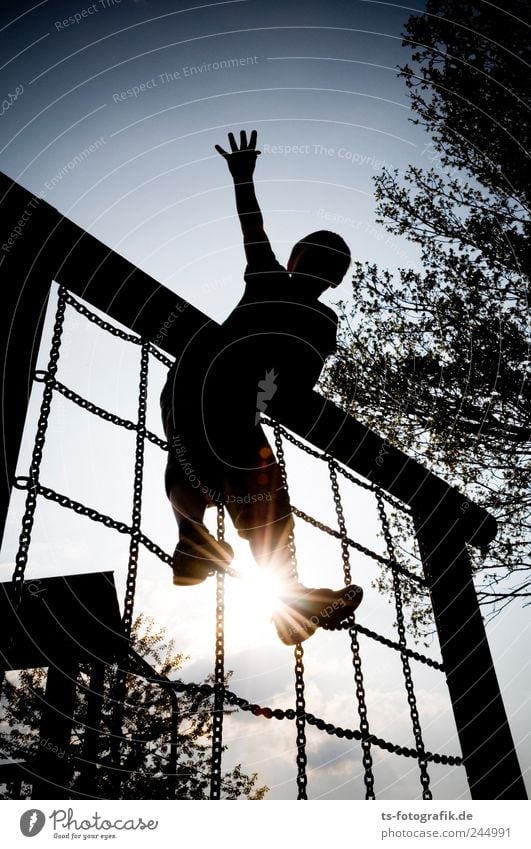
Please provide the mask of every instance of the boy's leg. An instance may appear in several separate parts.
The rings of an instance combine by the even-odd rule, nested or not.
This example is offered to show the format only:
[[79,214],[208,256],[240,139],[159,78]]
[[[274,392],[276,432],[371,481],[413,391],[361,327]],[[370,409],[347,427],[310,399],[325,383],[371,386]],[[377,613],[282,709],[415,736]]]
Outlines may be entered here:
[[[223,405],[216,403],[214,407],[216,428],[206,431],[212,435],[216,432],[220,441],[215,447],[210,439],[202,441],[197,448],[194,428],[188,430],[190,454],[198,459],[208,478],[214,477],[224,491],[226,504],[239,535],[248,540],[256,560],[276,573],[281,587],[279,606],[273,617],[280,638],[285,644],[293,645],[310,637],[320,625],[336,625],[355,610],[361,600],[362,589],[352,586],[335,592],[329,589],[311,589],[300,584],[294,575],[290,547],[290,538],[294,525],[287,491],[283,487],[280,469],[261,428],[248,425],[249,405],[234,404],[232,422],[219,425],[219,418]],[[216,566],[227,565],[234,553],[227,543],[217,543],[204,526],[204,513],[208,500],[200,501],[198,493],[190,492],[191,477],[183,476],[183,444],[168,462],[166,485],[178,523],[184,534],[174,554],[174,582],[180,584],[201,583]],[[167,440],[171,442],[171,428],[166,428]],[[195,535],[193,539],[184,536],[185,532]],[[203,426],[196,429],[202,435]]]
[[196,489],[193,489],[187,481],[174,482],[169,490],[168,495],[176,520],[179,530],[180,535],[186,535],[194,532],[195,529],[204,525],[204,518],[207,502],[204,495]]
[[180,586],[189,586],[203,582],[217,568],[222,568],[232,561],[234,554],[230,545],[225,542],[220,543],[209,532],[204,523],[204,518],[206,507],[213,503],[209,494],[215,491],[200,478],[199,468],[194,463],[194,456],[201,456],[201,452],[191,438],[184,438],[175,434],[172,425],[172,418],[168,417],[165,423],[166,436],[170,447],[165,475],[165,486],[179,529],[179,540],[173,555],[173,583]]
[[173,484],[168,494],[179,529],[179,541],[173,554],[173,584],[180,586],[189,586],[201,583],[218,568],[226,566],[232,561],[234,554],[231,546],[226,542],[219,542],[208,530],[204,523],[204,513],[208,504],[204,496],[181,481]]
[[271,569],[282,582],[290,583],[294,581],[290,544],[290,539],[294,526],[289,499],[283,486],[280,469],[264,435],[257,450],[259,462],[256,469],[242,473],[234,471],[228,472],[225,480],[224,491],[226,505],[234,525],[240,536],[248,541],[255,560],[261,565]]
[[260,461],[254,470],[246,475],[231,474],[225,485],[227,507],[239,535],[248,540],[254,556],[258,563],[272,571],[279,581],[279,600],[277,609],[273,612],[273,620],[280,638],[285,644],[292,645],[307,639],[321,626],[335,626],[351,615],[358,606],[363,596],[361,588],[353,585],[337,591],[326,588],[309,588],[304,586],[294,574],[290,543],[294,525],[288,494],[283,485],[281,472],[263,432],[258,453]]

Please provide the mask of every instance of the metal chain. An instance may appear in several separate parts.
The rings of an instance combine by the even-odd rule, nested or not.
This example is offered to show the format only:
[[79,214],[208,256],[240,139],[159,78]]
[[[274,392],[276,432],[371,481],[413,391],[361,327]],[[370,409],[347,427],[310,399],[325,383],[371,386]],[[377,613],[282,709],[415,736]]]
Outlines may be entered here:
[[146,425],[148,374],[149,362],[149,344],[143,341],[141,351],[141,357],[138,400],[138,414],[136,440],[134,474],[134,488],[129,558],[124,605],[123,623],[126,636],[130,636],[133,620],[133,613],[135,596],[139,548],[141,534],[142,498]]
[[[138,430],[138,425],[134,422],[120,417],[94,404],[55,379],[51,379],[52,388],[85,410],[100,417],[104,420],[129,430]],[[351,547],[383,565],[392,565],[390,559],[376,553],[348,537],[341,537],[340,533],[294,506],[292,506],[292,513],[319,530],[346,542]],[[146,438],[163,450],[168,451],[169,447],[168,443],[146,428],[145,433]],[[399,571],[413,581],[421,586],[426,586],[426,580],[397,563]],[[360,482],[345,472],[332,460],[324,455],[317,452],[311,451],[312,455],[333,463],[336,470],[344,473],[347,478],[359,484]],[[34,377],[37,382],[47,383],[48,375],[47,371],[36,371]],[[296,440],[292,440],[301,447],[306,447]],[[155,543],[147,542],[153,547],[149,550],[156,548]],[[374,486],[368,486],[374,492],[378,492]],[[170,562],[164,555],[165,562]],[[94,316],[95,320],[99,321],[98,317]],[[230,567],[227,572],[231,574]]]
[[[289,489],[284,449],[282,444],[281,427],[276,422],[274,425],[274,436],[277,462],[279,467],[281,476],[282,488],[285,492],[292,514],[293,510],[289,496]],[[291,531],[288,540],[288,547],[290,555],[290,567],[291,577],[294,581],[298,581],[298,570],[297,561],[295,540],[293,531]]]
[[305,692],[304,669],[304,652],[300,643],[295,646],[294,652],[295,662],[294,668],[295,674],[295,701],[296,741],[297,753],[296,757],[297,771],[297,787],[298,789],[297,800],[307,800],[307,765],[306,742],[306,715]]
[[[273,420],[264,417],[260,420],[273,428],[277,427],[280,435],[306,453],[325,462],[344,477],[355,485],[383,498],[392,506],[410,516],[411,510],[408,505],[402,503],[373,483],[364,481],[356,477],[344,468],[329,454],[311,448]],[[340,533],[301,510],[293,506],[291,511],[304,521],[322,531],[339,539],[347,541],[348,545],[369,557],[385,565],[391,565],[390,559],[381,556],[351,539],[346,535],[342,538]],[[415,574],[403,566],[396,564],[399,571],[413,581],[421,586],[427,586],[425,579]]]
[[[122,534],[131,535],[131,527],[125,523],[113,519],[107,515],[85,505],[39,483],[34,489],[36,494],[54,502],[66,509],[72,509],[76,514],[84,516]],[[148,551],[152,553],[161,561],[171,566],[173,562],[173,557],[145,535],[141,533],[140,541]],[[402,650],[399,644],[357,623],[356,630],[360,633],[396,651]],[[444,666],[439,662],[416,651],[406,648],[408,656],[417,661],[444,672]],[[29,477],[18,476],[14,482],[14,487],[23,490],[28,490],[31,482]],[[224,571],[233,578],[241,579],[241,573],[229,566],[224,566]],[[349,626],[347,622],[330,628],[325,623],[322,627],[326,630],[341,630]]]
[[[294,721],[297,716],[296,711],[292,709],[273,708],[252,703],[229,690],[225,689],[224,694],[225,705],[234,706],[257,717],[272,719]],[[311,713],[306,712],[305,716],[307,723],[332,736],[353,740],[361,741],[364,737],[358,729],[349,729],[329,723]],[[215,692],[215,686],[177,680],[172,680],[169,685],[179,692],[185,692],[194,697],[201,696],[206,700],[211,699]],[[371,735],[369,739],[372,745],[393,754],[412,759],[418,759],[418,752],[416,748],[403,747],[381,738]],[[425,754],[427,761],[450,766],[462,766],[462,757],[426,752]],[[161,685],[168,686],[167,680],[162,680]],[[155,679],[150,679],[150,683],[160,683]]]
[[347,480],[359,487],[375,493],[379,493],[391,506],[407,515],[412,516],[412,510],[408,504],[400,501],[389,493],[382,489],[377,485],[373,483],[363,481],[339,464],[335,459],[332,459],[335,469]]
[[[210,800],[219,800],[221,792],[221,774],[223,745],[222,741],[223,733],[223,718],[225,694],[224,645],[224,624],[225,578],[223,573],[218,571],[216,576],[215,660],[213,717],[211,766],[210,775]],[[225,536],[224,507],[218,503],[217,508],[217,538],[219,542],[224,542]]]
[[[96,405],[56,380],[51,380],[53,389],[59,392],[65,397],[85,410],[100,417],[104,420],[129,430],[136,430],[139,426],[134,422],[120,417]],[[304,521],[331,536],[341,539],[340,533],[292,505],[292,513]],[[346,537],[349,546],[359,551],[372,559],[385,565],[391,565],[390,560],[376,553],[351,539]],[[163,450],[167,451],[169,447],[168,443],[146,428],[145,434],[146,438]],[[422,586],[426,586],[425,580],[399,564],[398,569],[411,580]],[[35,376],[35,381],[45,383],[47,379],[47,371],[36,371]]]
[[[360,731],[362,735],[362,761],[364,768],[364,780],[366,791],[365,799],[370,800],[375,800],[373,767],[365,690],[359,646],[358,633],[356,628],[355,615],[351,614],[349,618],[349,631],[359,716],[360,720]],[[350,586],[352,582],[350,562],[350,553],[344,514],[335,466],[332,460],[328,460],[328,464],[332,490],[341,540],[344,579],[346,586]]]
[[[105,420],[130,431],[138,429],[138,424],[130,420],[122,418],[94,404],[55,379],[51,379],[52,388],[83,409]],[[152,432],[146,429],[145,434],[146,438],[163,450],[167,451],[169,448],[167,441],[162,439]],[[34,377],[37,382],[45,383],[48,375],[46,371],[36,371]]]
[[399,636],[399,644],[402,648],[401,656],[404,678],[416,747],[419,754],[418,758],[421,784],[423,789],[422,796],[425,801],[433,799],[430,787],[430,778],[428,772],[424,745],[409,658],[405,650],[407,646],[402,596],[398,570],[394,564],[396,563],[393,541],[382,497],[377,493],[377,503],[379,515],[389,556],[392,562],[393,587],[397,620],[397,628]]
[[[39,483],[34,489],[36,494],[56,503],[64,508],[73,510],[76,514],[84,516],[124,535],[131,535],[132,531],[131,526],[119,521],[83,504]],[[173,556],[163,551],[157,544],[141,532],[138,539],[146,548],[163,562],[171,566],[173,562]],[[14,480],[14,486],[19,489],[27,490],[31,484],[30,478],[19,476]],[[223,566],[224,572],[235,578],[241,578],[241,573],[229,566]]]
[[[347,479],[359,487],[374,493],[380,492],[386,501],[394,507],[409,515],[412,514],[411,508],[406,504],[400,501],[390,494],[371,482],[356,477],[333,459],[334,465],[338,472]],[[278,425],[281,435],[288,441],[309,455],[326,462],[330,460],[330,455],[326,453],[312,448],[293,435],[292,433],[280,425]],[[274,428],[276,423],[273,419],[261,416],[261,423]]]
[[[131,534],[131,540],[124,613],[124,628],[131,633],[139,547],[140,542],[167,563],[172,558],[140,532],[144,444],[146,438],[163,449],[167,449],[167,443],[146,429],[147,375],[150,354],[169,367],[173,363],[150,343],[136,335],[129,334],[103,320],[78,301],[63,287],[60,287],[47,372],[36,372],[35,379],[45,384],[28,478],[17,478],[14,485],[28,491],[13,578],[16,598],[21,592],[31,539],[37,495],[42,495],[121,532]],[[353,650],[359,658],[357,631],[401,651],[416,744],[416,749],[402,747],[369,734],[366,709],[360,711],[360,730],[344,729],[316,717],[305,711],[303,651],[301,645],[295,646],[296,709],[273,709],[250,703],[225,688],[223,641],[224,603],[224,574],[217,572],[216,653],[215,686],[171,682],[174,688],[214,698],[213,757],[219,754],[218,791],[210,798],[220,798],[223,704],[227,703],[260,717],[296,720],[297,732],[298,799],[306,799],[306,722],[336,737],[361,740],[364,751],[365,770],[373,765],[366,760],[366,749],[372,744],[392,753],[418,759],[424,798],[431,799],[426,763],[431,762],[460,766],[462,758],[425,752],[408,658],[412,657],[437,668],[443,668],[440,664],[407,648],[399,579],[399,571],[420,583],[425,583],[396,562],[383,500],[407,513],[408,509],[375,485],[357,479],[328,456],[311,449],[275,422],[265,422],[274,426],[278,461],[283,485],[288,493],[288,486],[282,436],[305,452],[328,462],[340,528],[340,534],[292,507],[292,513],[341,539],[345,579],[350,582],[349,546],[357,548],[375,559],[385,560],[347,538],[336,472],[357,485],[375,493],[389,554],[386,564],[392,567],[396,601],[399,645],[352,622],[342,624],[349,628]],[[116,424],[137,431],[133,517],[130,527],[40,485],[39,474],[54,389],[90,412]],[[70,305],[89,320],[114,336],[142,346],[138,424],[123,419],[93,404],[58,382],[56,376],[66,304]],[[292,532],[289,542],[293,576],[298,580],[295,542]],[[355,677],[359,704],[365,702],[361,668]],[[224,537],[223,507],[218,507],[218,540]],[[120,671],[125,684],[126,667]],[[226,569],[228,573],[239,575],[234,570]]]
[[[141,350],[138,397],[138,412],[136,434],[132,518],[130,534],[129,557],[122,619],[123,631],[126,638],[130,639],[132,630],[140,540],[141,540],[142,497],[144,462],[149,356],[149,344],[143,340]],[[128,655],[126,648],[124,654],[117,666],[113,689],[114,706],[112,719],[111,760],[115,768],[113,779],[115,796],[119,796],[122,773],[119,768],[121,757],[121,745],[123,733],[123,721],[127,691]]]
[[164,355],[152,344],[150,344],[149,348],[151,356],[153,356],[169,369],[173,364],[175,362]]
[[67,291],[66,302],[92,323],[96,325],[110,334],[125,341],[138,345],[147,344],[149,353],[169,368],[174,362],[167,357],[151,343],[144,340],[139,335],[126,333],[116,326],[107,322],[97,315],[69,293]]
[[[357,623],[354,626],[357,632],[387,647],[399,652],[404,650],[409,657],[432,668],[444,671],[444,667],[441,663],[408,648],[404,649],[398,643],[387,638]],[[331,627],[324,622],[322,626],[324,630],[350,630],[350,623],[347,621]]]
[[92,323],[98,326],[110,334],[123,340],[128,341],[134,344],[141,345],[144,341],[136,334],[126,333],[116,326],[102,319],[78,300],[69,292],[66,293],[66,301],[73,309],[86,318]]
[[[35,488],[36,494],[54,502],[66,509],[72,509],[75,513],[86,517],[118,532],[127,535],[131,535],[131,527],[76,501],[49,488],[39,483]],[[142,533],[139,540],[146,548],[163,562],[171,566],[173,562],[172,555],[164,551],[153,541]],[[356,630],[360,633],[396,651],[402,650],[399,644],[357,623]],[[444,671],[444,665],[410,648],[406,649],[408,656],[415,660],[438,670]],[[14,486],[19,489],[26,490],[30,487],[30,478],[19,476],[14,480]],[[233,578],[242,578],[241,573],[229,566],[224,566],[224,571]],[[322,627],[326,630],[340,630],[350,626],[346,622],[330,628],[325,623]]]
[[[292,511],[296,516],[317,529],[346,543],[350,547],[379,563],[385,566],[391,566],[391,560],[369,549],[347,536],[343,538],[339,532],[330,527],[296,507],[292,506]],[[406,576],[412,581],[423,587],[427,586],[426,581],[421,577],[416,575],[403,566],[399,566],[399,571]]]
[[52,382],[57,371],[66,304],[67,293],[65,288],[61,286],[58,291],[58,299],[47,371],[48,377],[44,387],[29,473],[29,480],[24,513],[22,519],[22,528],[19,538],[19,545],[15,560],[15,568],[12,576],[15,608],[20,604],[25,573],[35,513],[40,470],[53,394]]
[[[295,714],[297,735],[296,739],[297,753],[296,759],[297,769],[297,800],[307,800],[307,765],[306,742],[306,716],[304,670],[304,652],[300,643],[295,646],[294,652],[295,662],[294,668],[295,674]],[[275,421],[274,426],[274,435],[277,460],[281,475],[282,484],[289,502],[288,479],[280,426]],[[292,578],[298,582],[298,572],[295,540],[293,531],[290,531],[288,543],[290,555]]]

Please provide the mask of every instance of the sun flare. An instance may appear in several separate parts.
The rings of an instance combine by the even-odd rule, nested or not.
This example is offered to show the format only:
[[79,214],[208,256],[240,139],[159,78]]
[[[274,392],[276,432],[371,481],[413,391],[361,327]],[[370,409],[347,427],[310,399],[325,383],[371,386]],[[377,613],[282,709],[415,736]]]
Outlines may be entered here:
[[270,619],[271,615],[279,608],[280,602],[280,597],[285,589],[283,582],[273,573],[263,568],[255,567],[250,569],[244,575],[241,582],[241,590],[254,609],[258,617]]

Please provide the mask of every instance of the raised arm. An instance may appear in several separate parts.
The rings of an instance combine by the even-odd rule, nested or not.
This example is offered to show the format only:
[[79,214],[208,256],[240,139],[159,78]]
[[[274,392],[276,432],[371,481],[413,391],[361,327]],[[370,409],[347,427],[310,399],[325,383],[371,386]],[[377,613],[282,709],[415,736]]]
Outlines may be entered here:
[[264,230],[262,214],[256,196],[253,181],[253,175],[257,158],[261,152],[256,149],[257,132],[253,129],[248,143],[246,133],[243,129],[240,133],[240,148],[236,143],[233,133],[228,134],[231,153],[226,151],[217,144],[214,148],[223,156],[227,163],[234,182],[236,205],[242,231],[247,262],[251,263],[264,248],[271,250],[270,242]]

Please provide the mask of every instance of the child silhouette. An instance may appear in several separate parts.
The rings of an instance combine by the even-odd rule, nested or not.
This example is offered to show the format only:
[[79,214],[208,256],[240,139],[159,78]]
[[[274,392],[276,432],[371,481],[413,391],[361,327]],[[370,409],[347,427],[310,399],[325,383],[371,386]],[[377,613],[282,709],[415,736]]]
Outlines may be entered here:
[[244,278],[246,284],[243,297],[221,326],[209,321],[192,339],[170,370],[161,398],[162,417],[170,449],[164,484],[179,527],[179,540],[173,558],[174,585],[193,586],[230,563],[234,555],[229,543],[216,541],[204,524],[205,509],[213,504],[223,502],[240,536],[248,540],[255,560],[278,577],[280,602],[273,618],[281,641],[291,645],[309,638],[321,624],[337,625],[358,607],[363,591],[355,585],[338,590],[307,588],[293,577],[289,541],[294,525],[289,501],[278,464],[259,421],[274,395],[291,397],[311,389],[318,380],[325,358],[336,349],[337,314],[318,299],[326,289],[339,285],[351,262],[349,247],[339,235],[325,230],[309,234],[294,245],[286,269],[277,261],[266,234],[252,179],[259,152],[256,148],[257,134],[253,129],[248,142],[246,131],[241,131],[239,148],[232,133],[228,134],[230,151],[214,146],[227,163],[234,182],[237,210],[242,230],[247,263]]

